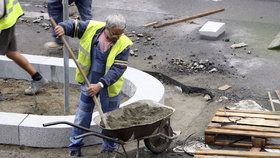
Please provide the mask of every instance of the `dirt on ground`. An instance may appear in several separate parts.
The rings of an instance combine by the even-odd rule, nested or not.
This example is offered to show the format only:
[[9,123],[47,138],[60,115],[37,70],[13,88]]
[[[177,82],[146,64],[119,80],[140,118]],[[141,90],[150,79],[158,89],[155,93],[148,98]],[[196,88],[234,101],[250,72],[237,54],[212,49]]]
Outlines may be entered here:
[[[0,101],[0,112],[10,112],[27,114],[48,115],[64,115],[64,95],[63,84],[57,83],[50,83],[41,89],[37,95],[32,96],[24,95],[24,90],[30,86],[30,82],[25,80],[7,79],[0,79],[0,84],[1,90],[0,90],[2,97],[2,101]],[[69,109],[69,115],[74,114],[78,103],[80,92],[78,86],[73,85],[69,87],[69,100],[70,104]]]

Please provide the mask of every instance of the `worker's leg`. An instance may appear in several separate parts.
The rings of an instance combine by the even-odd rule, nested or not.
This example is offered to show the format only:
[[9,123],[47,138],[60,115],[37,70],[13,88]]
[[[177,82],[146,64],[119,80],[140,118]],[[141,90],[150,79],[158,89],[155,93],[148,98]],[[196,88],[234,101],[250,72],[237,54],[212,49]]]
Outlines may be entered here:
[[33,79],[30,87],[26,90],[25,89],[25,94],[32,95],[38,92],[40,88],[42,88],[48,81],[44,78],[42,77],[40,73],[38,73],[34,67],[28,62],[26,58],[17,51],[17,47],[15,33],[15,26],[12,27],[8,29],[2,31],[4,32],[1,32],[0,41],[1,44],[0,49],[0,54],[5,55],[12,60],[23,69],[28,73],[29,73],[32,78]]
[[[56,21],[54,22],[59,23],[63,21],[63,9],[62,0],[49,0],[47,1],[48,7],[48,11],[49,17],[51,17]],[[54,40],[54,42],[48,42],[44,45],[46,49],[49,49],[62,48],[62,46],[63,42],[59,39],[61,38],[56,38],[56,35],[53,29],[52,30],[52,36]]]
[[84,21],[87,20],[91,20],[92,16],[92,10],[91,12],[92,6],[92,0],[76,0],[75,3],[76,5],[82,20]]
[[[104,113],[112,111],[118,108],[119,108],[120,102],[120,94],[115,97],[110,97],[109,98],[107,89],[103,89],[100,93],[100,98],[102,106],[102,109]],[[115,151],[118,147],[119,146],[115,143],[111,141],[109,141],[105,139],[103,139],[102,150],[103,151]]]
[[8,51],[6,54],[6,56],[12,60],[23,69],[31,75],[29,76],[33,76],[36,72],[36,69],[29,63],[25,57],[18,52],[16,51]]
[[[87,128],[90,128],[91,118],[92,118],[92,114],[94,107],[94,101],[93,103],[92,97],[88,96],[88,95],[85,84],[82,86],[81,87],[81,92],[79,104],[78,108],[76,112],[74,123],[78,125],[80,125]],[[73,154],[79,154],[76,152],[80,152],[83,145],[83,139],[79,139],[75,140],[74,137],[84,133],[86,131],[77,128],[73,128],[71,132],[70,141],[71,142],[69,146],[70,154],[71,156],[76,156]]]

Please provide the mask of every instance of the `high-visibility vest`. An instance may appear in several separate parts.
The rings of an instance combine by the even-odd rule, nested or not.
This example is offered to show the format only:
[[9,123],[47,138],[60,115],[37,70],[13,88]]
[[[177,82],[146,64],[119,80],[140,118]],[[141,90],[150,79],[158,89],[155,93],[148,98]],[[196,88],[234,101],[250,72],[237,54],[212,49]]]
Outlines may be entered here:
[[23,11],[18,0],[5,0],[6,4],[6,15],[2,18],[0,20],[0,30],[4,30],[9,28],[13,26],[14,26],[17,21],[18,18],[22,15],[23,15]]
[[[88,25],[80,41],[78,57],[78,61],[83,71],[86,75],[86,77],[89,73],[90,68],[91,64],[91,55],[90,55],[93,38],[96,33],[96,31],[100,29],[105,26],[104,22],[95,21],[91,20]],[[120,62],[122,61],[117,61],[115,60],[116,56],[120,54],[124,49],[133,44],[131,40],[126,36],[122,34],[115,44],[112,47],[107,58],[106,65],[106,74],[108,71],[115,62]],[[121,76],[118,80],[118,81],[111,85],[107,88],[109,96],[110,97],[112,97],[116,96],[120,93],[124,80],[123,76]],[[84,83],[85,80],[77,68],[76,70],[76,74],[75,78],[78,83]],[[74,32],[78,32],[76,27]]]

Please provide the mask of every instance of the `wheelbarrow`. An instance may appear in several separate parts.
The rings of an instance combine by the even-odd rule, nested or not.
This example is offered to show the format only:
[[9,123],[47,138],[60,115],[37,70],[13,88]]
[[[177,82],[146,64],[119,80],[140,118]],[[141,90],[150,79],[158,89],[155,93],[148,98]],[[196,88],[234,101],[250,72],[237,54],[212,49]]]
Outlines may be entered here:
[[[172,140],[176,139],[178,135],[174,133],[170,125],[170,116],[174,113],[175,109],[166,106],[161,104],[157,105],[158,106],[169,109],[171,111],[165,115],[158,118],[149,122],[145,122],[144,124],[132,125],[128,127],[118,128],[106,128],[100,124],[100,116],[97,116],[93,119],[96,124],[102,129],[102,133],[96,132],[91,129],[87,128],[68,122],[64,121],[60,122],[55,122],[43,124],[44,127],[49,126],[60,124],[66,124],[86,131],[85,133],[78,136],[74,137],[74,139],[78,139],[83,138],[89,136],[94,136],[112,141],[120,145],[123,149],[123,153],[116,152],[119,154],[123,154],[128,158],[128,155],[124,146],[129,141],[137,140],[137,149],[136,158],[140,157],[139,156],[139,142],[143,139],[145,145],[152,153],[157,154],[164,152],[171,144]],[[125,108],[130,108],[131,104],[126,106],[122,107],[111,112],[105,113],[106,117],[110,115],[110,113],[115,112],[118,110],[125,110]]]

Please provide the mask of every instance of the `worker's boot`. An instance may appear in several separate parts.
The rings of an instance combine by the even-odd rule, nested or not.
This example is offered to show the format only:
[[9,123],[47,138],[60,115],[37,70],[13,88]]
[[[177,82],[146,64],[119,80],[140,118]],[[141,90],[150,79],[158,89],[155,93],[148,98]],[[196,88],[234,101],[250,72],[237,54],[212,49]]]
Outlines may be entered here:
[[32,80],[31,82],[31,86],[27,89],[25,91],[25,95],[34,95],[44,86],[48,83],[48,80],[46,78],[42,77],[39,81]]
[[58,44],[55,42],[48,42],[44,44],[44,48],[48,50],[48,51],[59,50],[60,50],[64,47],[62,45]]
[[82,156],[81,150],[71,150],[73,151],[69,151],[69,156],[73,156],[80,157]]
[[2,93],[0,91],[0,101],[4,101],[5,99]]

